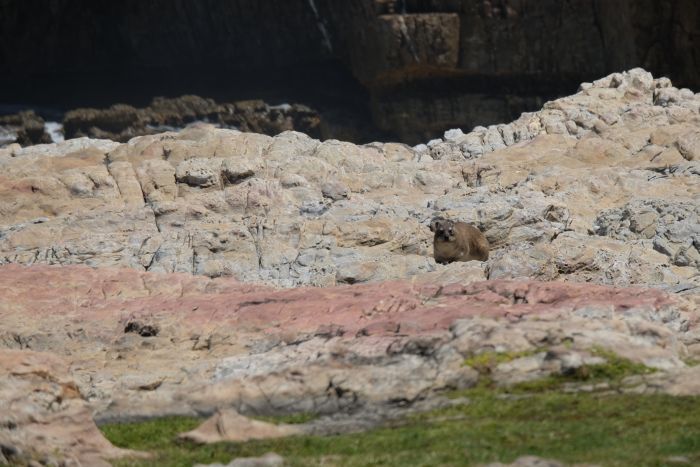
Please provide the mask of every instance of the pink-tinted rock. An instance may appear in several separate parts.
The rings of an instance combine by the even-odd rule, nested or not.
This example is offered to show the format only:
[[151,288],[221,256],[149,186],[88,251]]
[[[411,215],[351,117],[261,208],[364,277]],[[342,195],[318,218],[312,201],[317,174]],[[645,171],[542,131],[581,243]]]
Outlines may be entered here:
[[20,465],[31,460],[59,462],[78,462],[78,465],[109,466],[107,459],[139,454],[134,452],[114,447],[100,432],[92,419],[91,411],[69,373],[67,364],[59,357],[45,353],[0,349],[0,444],[10,463],[15,462]]
[[592,350],[601,348],[658,369],[680,369],[697,328],[696,304],[656,289],[618,288],[583,283],[520,281],[493,281],[445,284],[415,280],[318,288],[279,289],[239,282],[233,279],[80,266],[0,265],[0,346],[61,354],[68,360],[77,385],[101,421],[172,415],[196,415],[230,407],[245,415],[299,412],[332,413],[396,406],[397,402],[409,406],[450,390],[473,386],[480,375],[464,363],[466,358],[482,352],[536,352],[537,358],[514,360],[491,374],[497,383],[506,385],[567,370],[576,365],[596,360]]
[[95,269],[83,266],[58,267],[39,265],[31,266],[5,265],[0,268],[0,291],[5,301],[0,307],[0,316],[4,321],[31,316],[35,319],[80,322],[82,326],[95,326],[104,332],[122,333],[130,322],[176,323],[184,329],[196,329],[212,324],[256,332],[326,332],[328,326],[341,326],[345,334],[383,335],[414,334],[445,330],[457,319],[471,316],[516,317],[601,305],[610,306],[617,310],[648,307],[659,308],[674,303],[667,293],[651,289],[619,289],[596,285],[558,282],[543,283],[530,281],[490,281],[442,286],[434,284],[403,281],[322,288],[277,289],[240,283],[230,278],[211,279],[183,274],[154,274],[125,269]]

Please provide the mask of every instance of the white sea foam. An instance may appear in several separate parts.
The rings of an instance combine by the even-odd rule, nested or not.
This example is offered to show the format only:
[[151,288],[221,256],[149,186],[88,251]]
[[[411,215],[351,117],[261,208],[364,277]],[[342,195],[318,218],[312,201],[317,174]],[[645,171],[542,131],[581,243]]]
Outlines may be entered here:
[[63,132],[63,125],[60,123],[52,121],[45,121],[45,127],[46,131],[50,136],[53,142],[56,143],[62,142],[65,140]]
[[290,104],[286,103],[282,103],[282,104],[270,106],[270,109],[281,110],[287,112],[291,110],[292,108],[292,106]]
[[14,131],[4,127],[0,126],[0,147],[13,143],[17,137],[17,133]]

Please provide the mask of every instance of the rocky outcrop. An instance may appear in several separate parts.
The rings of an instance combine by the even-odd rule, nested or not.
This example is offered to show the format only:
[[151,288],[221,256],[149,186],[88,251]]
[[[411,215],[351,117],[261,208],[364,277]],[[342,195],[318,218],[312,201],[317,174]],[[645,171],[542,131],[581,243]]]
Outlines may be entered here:
[[250,440],[276,438],[302,434],[302,430],[293,425],[285,424],[275,424],[252,419],[243,416],[232,410],[224,410],[216,413],[197,428],[188,432],[182,433],[178,438],[197,443],[236,442],[244,442]]
[[0,462],[4,465],[81,465],[110,466],[108,459],[138,455],[139,453],[114,447],[102,435],[92,419],[91,411],[81,395],[78,387],[69,375],[68,364],[54,355],[23,350],[10,350],[3,348],[0,352],[0,402],[3,407],[0,417]]
[[[273,106],[259,100],[240,101],[231,103],[219,104],[212,100],[190,95],[174,98],[156,97],[147,108],[137,108],[124,104],[117,104],[105,109],[81,108],[66,112],[61,125],[52,121],[56,135],[49,134],[43,118],[30,111],[24,111],[17,114],[0,116],[0,148],[16,144],[24,147],[39,144],[46,144],[67,139],[86,137],[125,142],[137,136],[150,135],[168,131],[177,131],[195,122],[207,122],[221,128],[230,128],[242,131],[273,135],[286,131],[300,131],[314,137],[321,137],[321,116],[315,111],[301,104],[285,104]],[[340,127],[323,133],[344,131]]]
[[233,128],[241,131],[275,135],[282,132],[295,130],[314,136],[319,136],[320,117],[316,112],[305,106],[297,104],[289,105],[271,106],[259,100],[237,102],[226,104],[218,104],[212,100],[190,95],[177,98],[155,98],[148,107],[140,109],[127,105],[119,104],[106,109],[77,109],[67,112],[63,121],[63,127],[66,138],[89,137],[125,142],[136,136],[154,134],[169,130],[181,129],[192,122],[205,121],[226,128]]
[[[527,277],[543,280],[576,280],[622,286],[641,284],[697,293],[699,281],[697,263],[698,162],[687,148],[700,127],[700,97],[638,69],[582,85],[580,93],[545,104],[545,109],[504,125],[479,128],[469,133],[451,129],[443,138],[415,148],[392,143],[359,146],[334,140],[321,142],[298,132],[285,132],[273,137],[197,125],[181,132],[138,137],[125,144],[79,138],[55,145],[31,147],[0,155],[3,183],[0,189],[0,261],[6,263],[87,264],[95,266],[124,266],[150,271],[195,273],[213,277],[230,275],[247,282],[263,282],[280,286],[353,284],[403,278],[432,272],[447,277],[478,279]],[[494,248],[486,264],[441,267],[434,263],[428,221],[437,213],[478,225]]]
[[17,114],[0,116],[0,147],[14,143],[24,146],[36,144],[47,144],[52,142],[51,136],[46,132],[43,118],[37,115],[32,111],[25,111]]
[[[99,423],[173,415],[217,415],[189,437],[204,441],[241,436],[232,425],[250,422],[243,435],[326,434],[365,429],[411,411],[450,405],[444,394],[481,384],[504,388],[548,378],[560,381],[623,361],[637,373],[614,381],[566,382],[562,390],[700,395],[695,362],[700,358],[698,241],[699,169],[694,146],[700,123],[700,96],[637,68],[582,85],[578,94],[547,103],[543,109],[503,125],[445,132],[444,137],[414,148],[394,143],[353,144],[332,140],[322,142],[290,130],[273,137],[194,124],[181,131],[132,138],[126,143],[80,137],[56,144],[0,149],[0,373],[4,362],[6,377],[0,378],[0,405],[13,407],[0,422],[0,453],[19,462],[41,459],[48,451],[30,449],[36,444],[57,449],[47,461],[121,456],[96,433],[89,414]],[[428,222],[436,214],[477,224],[493,246],[488,261],[439,265],[433,260]],[[237,417],[303,413],[319,417],[294,427],[273,427]],[[71,448],[53,432],[56,420],[70,423]],[[52,423],[34,426],[37,414]],[[34,443],[39,435],[49,437],[49,443]]]
[[700,269],[700,225],[698,221],[700,217],[700,205],[696,202],[676,203],[668,204],[665,200],[651,199],[633,201],[620,208],[615,208],[601,213],[594,226],[596,233],[617,238],[638,240],[643,239],[651,239],[656,250],[668,256],[674,265],[694,267]]
[[[121,89],[111,102],[122,102],[127,94],[136,99],[165,93],[161,89],[175,87],[178,93],[193,93],[192,87],[222,89],[229,92],[272,100],[258,91],[280,87],[279,75],[287,92],[295,92],[294,100],[318,108],[318,101],[331,100],[334,109],[351,107],[358,100],[369,110],[375,127],[391,133],[393,137],[413,145],[452,127],[466,128],[510,120],[525,110],[537,109],[544,100],[571,92],[579,82],[638,65],[659,74],[670,75],[684,86],[700,86],[699,6],[694,0],[641,0],[560,2],[556,0],[481,0],[472,2],[453,0],[311,0],[265,2],[238,0],[224,4],[211,0],[199,2],[156,0],[146,7],[134,0],[101,8],[88,0],[61,1],[42,10],[27,2],[10,2],[0,6],[0,63],[7,72],[0,80],[3,89],[11,89],[15,100],[22,94],[34,98],[50,86],[46,100],[61,100],[58,92],[86,98]],[[348,83],[350,74],[358,80],[366,92]],[[327,99],[319,98],[319,88]]]
[[[300,412],[319,414],[364,414],[376,423],[397,410],[435,401],[444,391],[472,387],[483,376],[465,362],[476,355],[496,353],[514,356],[490,369],[489,379],[505,386],[550,375],[568,374],[583,366],[605,362],[606,355],[617,355],[662,371],[693,371],[684,361],[699,357],[697,302],[656,290],[620,289],[588,284],[493,281],[447,285],[431,278],[341,287],[280,290],[237,282],[232,279],[80,266],[0,266],[0,342],[6,355],[21,355],[24,351],[47,352],[70,359],[77,390],[89,401],[98,421],[138,419],[169,414],[191,415],[212,413],[228,407],[247,415],[270,415]],[[358,425],[321,421],[302,426],[306,433],[356,429]]]
[[236,458],[226,465],[218,463],[212,464],[195,464],[195,467],[281,467],[285,465],[284,458],[274,453],[271,452],[259,457],[246,457]]
[[[558,461],[534,456],[522,456],[517,458],[514,462],[507,464],[498,462],[485,464],[481,467],[564,467],[568,464],[564,464]],[[572,464],[571,467],[595,467],[594,465],[588,464]]]

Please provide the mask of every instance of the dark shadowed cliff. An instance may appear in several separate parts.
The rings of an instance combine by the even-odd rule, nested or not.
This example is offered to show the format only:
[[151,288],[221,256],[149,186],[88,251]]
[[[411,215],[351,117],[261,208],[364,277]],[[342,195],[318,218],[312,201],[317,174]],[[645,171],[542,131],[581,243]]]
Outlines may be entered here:
[[0,5],[0,102],[64,108],[124,102],[143,105],[154,96],[193,93],[226,100],[260,98],[272,101],[300,101],[320,109],[331,123],[369,121],[383,134],[409,142],[421,141],[450,127],[464,127],[506,120],[525,110],[537,109],[545,99],[573,91],[580,82],[639,65],[658,75],[668,75],[681,86],[700,85],[700,4],[694,0],[472,0],[287,0],[283,1],[235,0],[223,2],[215,0],[126,0],[119,2],[95,2],[91,0],[1,0]]

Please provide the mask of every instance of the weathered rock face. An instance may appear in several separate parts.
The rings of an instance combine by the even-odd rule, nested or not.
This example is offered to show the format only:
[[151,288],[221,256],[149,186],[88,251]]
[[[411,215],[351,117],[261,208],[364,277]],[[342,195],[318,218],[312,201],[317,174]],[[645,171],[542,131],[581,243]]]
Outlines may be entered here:
[[[0,378],[0,407],[13,407],[0,422],[1,455],[25,463],[50,451],[30,451],[39,435],[49,439],[43,446],[64,458],[99,462],[118,453],[98,435],[88,417],[88,406],[98,422],[170,415],[220,415],[193,436],[203,441],[236,434],[227,428],[227,414],[258,415],[310,412],[322,417],[293,430],[305,433],[335,433],[367,427],[410,410],[444,405],[444,392],[471,387],[485,377],[475,358],[493,353],[513,356],[488,368],[489,383],[508,386],[552,375],[569,375],[620,356],[658,371],[624,379],[615,390],[699,395],[698,370],[686,363],[700,358],[699,179],[696,138],[700,127],[700,96],[637,68],[582,85],[579,93],[553,102],[508,124],[445,132],[444,137],[414,148],[389,142],[359,146],[334,140],[321,142],[296,131],[271,136],[193,125],[182,131],[133,138],[126,143],[80,137],[56,144],[0,149],[0,353]],[[427,222],[436,214],[477,224],[493,246],[488,262],[435,264]],[[73,427],[70,450],[52,428],[63,419]]]
[[[506,385],[554,374],[566,374],[583,365],[604,362],[595,349],[601,349],[676,375],[688,370],[683,360],[699,356],[697,302],[657,290],[619,289],[587,284],[494,281],[446,285],[431,278],[341,287],[280,290],[240,283],[232,279],[79,266],[0,266],[0,347],[0,355],[19,355],[28,350],[64,355],[70,362],[77,389],[88,400],[98,420],[125,420],[169,414],[209,414],[229,407],[243,414],[277,414],[299,412],[325,414],[370,412],[378,419],[396,409],[428,403],[446,390],[471,387],[480,377],[464,360],[488,351],[523,356],[495,366],[489,376],[498,384]],[[305,433],[323,431],[323,423],[304,427]],[[665,390],[656,382],[650,382],[648,390]]]
[[[580,93],[545,104],[545,109],[505,125],[476,128],[471,134],[451,129],[443,138],[415,148],[393,143],[358,146],[333,140],[320,142],[300,133],[286,132],[274,137],[195,125],[185,131],[133,138],[127,144],[81,139],[1,153],[0,225],[0,261],[7,263],[86,264],[96,266],[125,266],[149,271],[188,272],[215,277],[230,274],[243,281],[263,282],[280,286],[352,284],[400,278],[432,272],[457,278],[528,278],[583,281],[617,285],[644,284],[691,291],[698,288],[698,210],[700,191],[698,162],[692,144],[700,128],[700,96],[671,86],[666,78],[657,79],[640,69],[584,84]],[[431,235],[427,224],[436,212],[478,225],[494,248],[485,267],[469,264],[441,268],[433,261]]]
[[[348,61],[362,82],[391,82],[434,72],[440,75],[448,70],[465,72],[473,76],[567,76],[604,75],[609,67],[620,70],[637,64],[665,73],[672,72],[672,56],[688,58],[677,78],[685,82],[696,81],[698,44],[690,31],[697,30],[698,7],[691,1],[670,2],[647,0],[640,2],[624,1],[613,4],[606,1],[562,3],[543,1],[482,1],[436,0],[427,2],[419,0],[373,0],[352,2],[321,2],[320,12],[331,26],[334,46]],[[661,39],[662,34],[678,34],[668,43]]]
[[81,465],[110,466],[106,459],[135,455],[139,453],[116,448],[104,438],[93,421],[91,411],[71,377],[66,362],[53,355],[22,350],[10,350],[0,349],[0,399],[3,409],[0,413],[0,462],[4,465],[55,465]]
[[[154,3],[146,7],[137,2],[99,9],[87,1],[59,5],[38,13],[30,4],[5,4],[2,9],[3,55],[11,73],[20,74],[29,70],[70,69],[80,65],[86,71],[130,61],[142,66],[171,66],[175,64],[210,64],[215,61],[238,62],[239,68],[308,62],[337,55],[346,60],[362,81],[374,81],[377,77],[411,68],[424,72],[428,67],[476,71],[480,74],[523,72],[527,74],[605,74],[606,66],[618,68],[638,63],[663,72],[678,70],[683,81],[697,79],[697,5],[691,1],[668,2],[663,0],[625,1],[613,5],[606,2],[560,4],[552,1],[499,2],[446,0],[420,1],[359,0],[339,3],[323,0],[260,4],[250,0],[238,0],[225,6],[211,0],[194,5],[184,1]],[[134,56],[118,50],[127,43],[138,54]],[[75,29],[82,22],[95,20],[96,27]],[[264,20],[274,35],[255,27]],[[359,37],[362,29],[368,31],[364,38]],[[33,12],[32,22],[24,16]],[[677,56],[685,58],[681,64],[676,61]],[[501,51],[497,57],[492,55],[493,50]]]
[[[338,61],[369,90],[374,125],[412,144],[451,127],[465,127],[507,121],[524,110],[538,108],[542,100],[571,91],[577,83],[621,69],[642,66],[659,74],[668,74],[686,86],[700,86],[700,48],[698,31],[700,9],[694,0],[636,0],[577,2],[530,0],[511,1],[409,0],[357,0],[340,2],[331,0],[266,2],[239,0],[222,4],[216,1],[152,1],[146,6],[134,0],[101,7],[87,0],[70,2],[59,1],[39,12],[32,2],[7,2],[0,7],[0,63],[8,72],[3,78],[19,86],[36,77],[25,89],[29,96],[36,96],[37,84],[61,80],[59,86],[74,85],[77,91],[99,88],[99,81],[118,85],[127,76],[136,76],[132,87],[149,80],[191,82],[204,76],[208,86],[247,74],[234,85],[255,90],[259,82],[295,69],[301,92],[313,100],[320,88],[345,88],[340,79],[330,83],[311,67],[333,68]],[[178,93],[194,92],[180,87]]]

